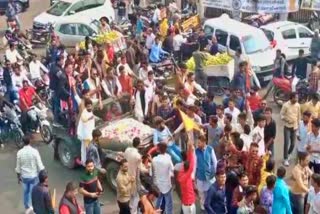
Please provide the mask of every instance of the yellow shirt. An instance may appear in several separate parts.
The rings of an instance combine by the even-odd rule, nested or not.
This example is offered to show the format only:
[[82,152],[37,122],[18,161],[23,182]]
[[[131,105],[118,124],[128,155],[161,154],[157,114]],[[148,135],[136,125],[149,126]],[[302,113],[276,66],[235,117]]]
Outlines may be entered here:
[[169,28],[168,21],[167,19],[163,19],[160,24],[159,28],[160,30],[160,34],[162,38],[164,38],[168,35],[167,34]]
[[311,112],[309,113],[311,113],[313,118],[317,118],[319,117],[320,109],[320,102],[316,102],[318,103],[315,105],[311,102],[313,101],[311,101],[307,103],[307,110]]
[[301,115],[306,111],[308,110],[308,102],[304,102],[306,103],[300,104],[301,114]]
[[312,172],[308,167],[302,168],[300,164],[298,164],[292,169],[292,173],[291,180],[292,178],[291,187],[291,192],[294,194],[306,194],[308,191],[309,183],[309,179],[312,174]]
[[285,103],[282,107],[280,114],[281,118],[284,122],[284,126],[288,128],[293,128],[295,131],[298,127],[301,115],[300,104],[298,103],[292,104],[290,100],[289,101]]
[[130,177],[128,173],[129,172],[123,172],[120,170],[116,178],[117,188],[117,200],[120,202],[124,203],[129,201],[130,199],[132,186],[132,182],[130,182]]
[[261,173],[259,174],[261,174],[260,181],[258,188],[258,193],[260,193],[260,192],[265,185],[266,187],[266,180],[269,175],[275,175],[273,174],[275,173],[266,171],[266,162],[269,160],[270,156],[269,154],[265,154],[263,157],[263,165],[261,169]]

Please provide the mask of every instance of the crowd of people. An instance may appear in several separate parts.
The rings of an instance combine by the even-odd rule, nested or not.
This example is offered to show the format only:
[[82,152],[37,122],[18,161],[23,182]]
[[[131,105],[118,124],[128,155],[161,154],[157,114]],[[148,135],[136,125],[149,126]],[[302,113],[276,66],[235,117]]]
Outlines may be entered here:
[[[18,52],[14,43],[10,43],[5,53],[5,62],[2,82],[6,89],[5,99],[11,102],[17,101],[21,107],[23,130],[27,134],[29,117],[27,113],[33,103],[33,99],[43,102],[35,87],[37,82],[49,79],[49,86],[52,93],[52,110],[54,123],[65,126],[69,135],[77,137],[81,142],[81,158],[76,162],[86,168],[78,185],[73,181],[68,183],[58,206],[54,205],[49,189],[48,174],[42,162],[39,152],[30,145],[30,138],[26,135],[23,139],[25,146],[18,152],[16,170],[18,181],[23,187],[24,207],[28,213],[32,210],[37,214],[55,213],[54,206],[63,214],[101,214],[102,201],[98,200],[105,190],[100,178],[108,173],[103,167],[99,149],[102,133],[96,127],[93,106],[103,109],[103,99],[110,98],[119,100],[120,106],[115,103],[103,117],[105,121],[115,120],[133,107],[133,112],[136,119],[153,127],[153,148],[146,154],[138,150],[142,139],[134,138],[131,146],[121,154],[120,167],[116,180],[117,203],[121,214],[143,213],[147,214],[174,213],[173,190],[177,191],[181,204],[181,212],[185,214],[195,214],[197,198],[202,213],[215,214],[231,213],[241,214],[262,213],[272,214],[313,214],[320,213],[320,146],[320,105],[318,93],[319,69],[316,63],[312,62],[313,68],[309,78],[307,74],[307,63],[303,50],[299,51],[299,58],[294,61],[291,74],[301,79],[309,79],[311,96],[300,104],[304,98],[292,91],[289,101],[283,104],[280,115],[285,127],[278,127],[273,117],[273,110],[266,100],[259,94],[260,84],[247,59],[242,56],[241,49],[237,50],[234,57],[235,65],[235,76],[219,103],[208,88],[207,77],[204,71],[204,62],[209,54],[216,55],[219,51],[217,40],[214,36],[209,42],[203,29],[195,31],[187,38],[183,37],[178,18],[173,15],[175,21],[170,27],[168,22],[172,17],[162,18],[163,7],[160,3],[154,12],[151,26],[144,27],[139,15],[128,11],[134,26],[133,37],[127,40],[127,48],[118,54],[110,43],[102,45],[87,37],[85,41],[85,50],[80,50],[78,46],[75,53],[69,53],[56,37],[52,39],[47,51],[45,65],[34,55],[26,70],[20,62],[24,60]],[[163,82],[157,80],[150,64],[161,62],[163,56],[173,54],[178,63],[176,70],[174,86],[176,92],[172,98],[166,91]],[[278,50],[274,65],[274,77],[284,77],[289,71],[284,55]],[[276,130],[283,130],[283,165],[275,168],[274,152],[281,145],[276,141]],[[183,61],[193,55],[195,63],[195,71],[189,71]],[[319,36],[316,32],[312,45],[312,54],[318,57],[320,49],[316,49],[319,42]],[[108,18],[100,18],[101,32],[111,31]],[[83,207],[77,202],[76,195],[78,191],[83,195]],[[117,10],[120,18],[126,15],[123,5]],[[193,4],[189,3],[187,8],[194,10]],[[291,162],[294,166],[292,170],[287,170]],[[12,12],[7,16],[18,17]]]

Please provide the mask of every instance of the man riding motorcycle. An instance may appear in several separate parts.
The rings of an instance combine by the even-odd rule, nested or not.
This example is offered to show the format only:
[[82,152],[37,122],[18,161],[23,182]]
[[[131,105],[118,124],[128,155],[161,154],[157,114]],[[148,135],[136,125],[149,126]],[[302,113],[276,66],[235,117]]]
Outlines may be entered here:
[[150,62],[154,63],[158,63],[162,61],[163,57],[163,55],[169,55],[169,53],[163,50],[160,43],[160,38],[156,37],[155,40],[154,44],[152,45],[149,57]]

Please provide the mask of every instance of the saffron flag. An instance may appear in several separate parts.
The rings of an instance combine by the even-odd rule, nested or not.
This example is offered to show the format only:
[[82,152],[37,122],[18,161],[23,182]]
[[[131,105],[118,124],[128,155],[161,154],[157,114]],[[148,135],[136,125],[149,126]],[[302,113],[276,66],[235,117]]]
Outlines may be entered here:
[[182,121],[184,125],[185,131],[187,132],[191,131],[195,129],[196,130],[201,131],[201,129],[199,125],[191,118],[185,114],[185,113],[180,110],[180,113]]
[[55,208],[56,208],[56,190],[55,187],[51,196],[52,207]]

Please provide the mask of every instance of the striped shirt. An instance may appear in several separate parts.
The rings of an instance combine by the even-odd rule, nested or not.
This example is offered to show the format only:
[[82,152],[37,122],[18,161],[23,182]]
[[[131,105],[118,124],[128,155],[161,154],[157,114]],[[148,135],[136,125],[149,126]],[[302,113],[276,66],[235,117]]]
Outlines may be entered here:
[[34,178],[38,176],[38,172],[44,169],[44,166],[41,159],[39,152],[34,148],[30,145],[27,145],[18,151],[17,156],[16,168],[15,171],[20,174],[22,178]]

